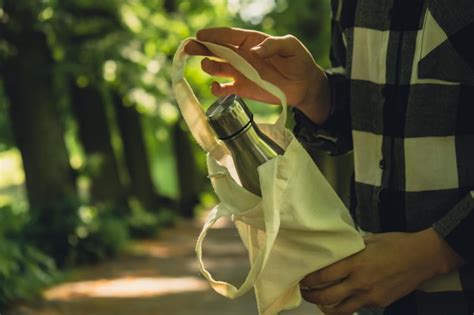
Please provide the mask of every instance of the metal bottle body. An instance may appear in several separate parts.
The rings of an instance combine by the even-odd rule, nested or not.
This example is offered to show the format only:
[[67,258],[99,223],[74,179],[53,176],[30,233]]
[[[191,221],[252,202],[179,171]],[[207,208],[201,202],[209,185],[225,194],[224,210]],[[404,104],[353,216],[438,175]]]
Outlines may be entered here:
[[220,139],[225,143],[232,155],[239,178],[243,187],[257,195],[261,195],[260,184],[257,168],[260,165],[284,152],[277,144],[260,131],[253,119],[252,114],[241,98],[235,95],[231,95],[220,99],[213,104],[209,109],[207,113],[209,122]]
[[248,190],[258,195],[261,195],[260,184],[257,168],[258,166],[275,157],[279,154],[283,154],[283,150],[264,134],[259,129],[257,125],[252,120],[247,129],[232,137],[225,140],[224,141],[232,154],[237,173],[238,173],[242,186]]

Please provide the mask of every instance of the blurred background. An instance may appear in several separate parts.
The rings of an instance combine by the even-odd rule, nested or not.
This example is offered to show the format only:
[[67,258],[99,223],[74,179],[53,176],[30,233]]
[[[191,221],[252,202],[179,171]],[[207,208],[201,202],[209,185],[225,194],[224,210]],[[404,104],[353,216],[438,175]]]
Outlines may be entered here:
[[[294,34],[302,40],[323,67],[329,66],[330,9],[328,0],[100,0],[0,0],[0,310],[32,314],[76,314],[73,309],[61,307],[41,304],[64,282],[86,280],[81,292],[91,292],[94,279],[112,279],[111,270],[124,273],[143,268],[160,272],[159,262],[153,260],[147,268],[139,266],[151,249],[168,248],[169,253],[188,246],[191,253],[199,224],[189,219],[199,218],[217,202],[206,177],[204,154],[194,142],[181,118],[171,91],[170,69],[173,55],[182,40],[209,26],[232,26],[259,30],[275,35]],[[186,74],[202,105],[210,105],[215,99],[210,93],[211,78],[199,69],[200,58],[191,58]],[[278,108],[251,103],[258,121],[274,121]],[[134,287],[173,287],[173,282],[125,282],[113,285],[112,291]],[[175,284],[176,287],[192,286],[192,281]],[[121,313],[105,309],[101,314]],[[328,173],[334,178],[335,170],[330,167]],[[178,253],[175,268],[182,262]],[[181,311],[173,314],[195,314]],[[41,310],[50,306],[50,313]]]

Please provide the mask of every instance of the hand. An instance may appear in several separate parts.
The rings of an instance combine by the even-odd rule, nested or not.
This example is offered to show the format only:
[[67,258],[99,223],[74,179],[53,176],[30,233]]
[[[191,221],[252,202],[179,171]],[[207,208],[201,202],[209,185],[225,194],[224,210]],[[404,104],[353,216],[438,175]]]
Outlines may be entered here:
[[[318,66],[305,46],[296,38],[290,35],[279,37],[270,36],[261,32],[232,28],[210,28],[202,30],[197,33],[197,39],[227,46],[233,49],[250,63],[258,72],[262,78],[278,86],[285,94],[289,104],[298,108],[316,123],[322,124],[327,118],[330,110],[330,96],[328,80],[323,70]],[[232,78],[234,82],[221,84],[214,81],[211,88],[213,95],[222,96],[234,93],[244,98],[248,98],[267,103],[278,103],[277,99],[251,82],[228,63],[205,58],[202,62],[202,67],[205,72],[215,76]],[[211,52],[197,42],[191,42],[184,48],[189,55],[197,55],[212,56]]]
[[[389,233],[375,234],[365,238],[366,248],[362,251],[341,261],[306,276],[301,282],[303,298],[309,302],[320,305],[321,310],[327,314],[351,314],[363,307],[385,307],[416,289],[422,282],[440,274],[446,273],[457,268],[462,265],[463,261],[431,227],[423,231],[415,233]],[[318,289],[304,289],[302,288],[320,288]]]

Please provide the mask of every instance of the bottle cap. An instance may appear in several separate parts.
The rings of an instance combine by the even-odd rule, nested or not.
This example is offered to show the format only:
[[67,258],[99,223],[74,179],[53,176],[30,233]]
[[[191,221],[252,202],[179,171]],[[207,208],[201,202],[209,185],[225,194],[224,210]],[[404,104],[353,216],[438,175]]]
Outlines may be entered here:
[[246,128],[253,120],[253,115],[244,102],[240,97],[234,94],[232,94],[227,96],[220,98],[211,105],[207,111],[206,115],[211,126],[214,130],[219,139],[227,139],[237,134]]

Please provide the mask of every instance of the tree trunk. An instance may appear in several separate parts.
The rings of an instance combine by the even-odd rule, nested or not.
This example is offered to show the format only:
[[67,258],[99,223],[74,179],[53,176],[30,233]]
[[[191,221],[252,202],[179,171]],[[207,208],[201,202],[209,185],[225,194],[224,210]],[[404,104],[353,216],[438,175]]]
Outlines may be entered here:
[[125,160],[130,180],[130,191],[132,195],[138,199],[142,207],[147,210],[157,210],[159,198],[155,190],[151,175],[151,170],[144,140],[140,114],[132,107],[127,107],[123,104],[121,96],[115,93],[113,96],[113,101],[117,118],[118,125],[121,135]]
[[165,12],[169,13],[173,13],[176,12],[177,8],[177,4],[175,0],[165,0],[164,2],[164,6]]
[[191,144],[188,133],[183,130],[182,121],[179,121],[174,127],[173,134],[173,138],[177,169],[179,190],[179,197],[178,206],[181,214],[186,217],[193,217],[193,207],[199,203],[199,193],[197,187],[197,168]]
[[106,114],[105,105],[100,92],[95,86],[89,85],[82,88],[73,83],[72,90],[74,111],[79,128],[79,136],[83,146],[87,159],[86,170],[91,179],[90,196],[90,202],[97,204],[104,204],[120,214],[126,214],[128,210],[128,203],[126,190],[120,178],[118,165],[111,142],[111,134],[108,119]]
[[16,28],[5,27],[5,37],[14,48],[14,54],[5,60],[4,67],[4,75],[5,91],[9,101],[9,115],[16,143],[21,153],[26,181],[27,194],[30,206],[34,232],[30,231],[35,239],[42,242],[41,248],[61,261],[67,257],[69,248],[68,236],[75,231],[77,196],[74,173],[69,163],[68,154],[63,136],[63,129],[53,96],[52,75],[53,63],[45,35],[34,29],[33,24],[36,18],[27,8],[19,9],[14,1],[4,1],[3,8]]

